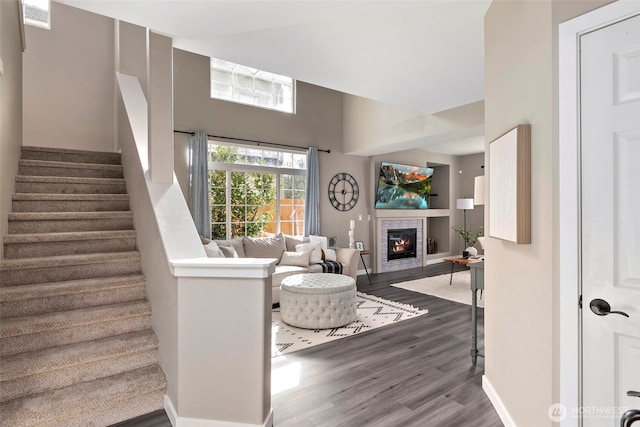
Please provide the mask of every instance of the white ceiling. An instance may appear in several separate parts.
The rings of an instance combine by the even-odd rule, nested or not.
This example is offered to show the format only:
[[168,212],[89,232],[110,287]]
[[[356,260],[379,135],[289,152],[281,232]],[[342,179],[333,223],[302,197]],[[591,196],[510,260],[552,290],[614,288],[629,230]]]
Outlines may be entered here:
[[[483,20],[491,0],[335,1],[298,1],[130,0],[124,1],[102,0],[61,0],[66,4],[143,26],[172,37],[177,48],[219,58],[289,76],[302,81],[401,107],[424,114],[431,114],[484,99],[483,86]],[[457,146],[451,154],[461,154],[461,148]],[[478,152],[477,147],[468,152]]]

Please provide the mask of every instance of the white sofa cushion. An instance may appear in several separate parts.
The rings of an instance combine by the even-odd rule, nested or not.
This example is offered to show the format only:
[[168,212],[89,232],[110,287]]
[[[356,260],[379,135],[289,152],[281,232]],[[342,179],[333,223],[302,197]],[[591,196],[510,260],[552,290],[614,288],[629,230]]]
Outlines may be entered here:
[[291,266],[308,267],[311,255],[311,251],[307,251],[295,252],[285,251],[282,255],[280,262],[281,265],[286,266]]
[[214,258],[223,258],[225,257],[223,253],[216,243],[213,241],[211,241],[204,245],[203,246],[203,247],[207,256],[207,257]]
[[278,235],[273,237],[263,238],[244,237],[243,241],[245,257],[250,258],[275,258],[279,262],[282,255],[286,248],[284,235]]
[[312,242],[296,245],[296,252],[304,252],[308,251],[311,252],[310,261],[309,259],[309,264],[318,264],[322,262],[322,252],[320,243],[316,242],[317,243]]

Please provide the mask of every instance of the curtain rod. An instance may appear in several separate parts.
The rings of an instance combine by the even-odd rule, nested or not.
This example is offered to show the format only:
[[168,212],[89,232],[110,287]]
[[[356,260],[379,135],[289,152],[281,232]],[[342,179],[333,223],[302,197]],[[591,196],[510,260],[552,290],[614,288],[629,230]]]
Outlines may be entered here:
[[[304,149],[308,149],[308,147],[299,147],[291,145],[254,140],[222,136],[207,134],[208,137],[213,138],[223,139],[237,141],[247,142],[254,143],[258,146],[263,145],[267,145],[283,147],[290,148]],[[192,131],[188,131],[174,130],[174,133],[179,133],[193,135],[196,133]],[[320,152],[330,153],[332,151],[330,150],[317,149]]]

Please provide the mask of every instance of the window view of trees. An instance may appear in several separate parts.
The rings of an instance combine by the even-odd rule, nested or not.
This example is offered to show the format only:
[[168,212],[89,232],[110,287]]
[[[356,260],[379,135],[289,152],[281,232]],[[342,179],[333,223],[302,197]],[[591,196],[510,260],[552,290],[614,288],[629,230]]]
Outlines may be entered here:
[[[305,177],[306,156],[299,154],[250,148],[210,144],[210,159],[218,165],[223,163],[229,166],[224,169],[210,169],[211,206],[212,220],[212,237],[222,239],[239,236],[259,236],[272,235],[278,232],[294,235],[302,235],[304,223]],[[232,165],[257,165],[258,171],[236,169]],[[278,169],[289,168],[295,165],[300,170],[295,173],[278,172]]]

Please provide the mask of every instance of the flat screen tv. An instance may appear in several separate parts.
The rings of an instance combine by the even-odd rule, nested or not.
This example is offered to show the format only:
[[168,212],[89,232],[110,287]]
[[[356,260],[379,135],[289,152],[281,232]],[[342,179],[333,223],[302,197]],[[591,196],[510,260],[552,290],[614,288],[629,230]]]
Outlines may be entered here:
[[385,162],[381,162],[376,194],[375,209],[427,209],[429,206],[429,198],[431,190],[431,185],[434,168],[412,166]]

